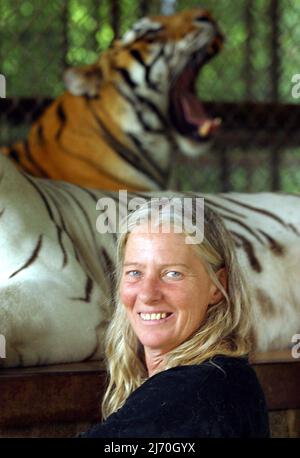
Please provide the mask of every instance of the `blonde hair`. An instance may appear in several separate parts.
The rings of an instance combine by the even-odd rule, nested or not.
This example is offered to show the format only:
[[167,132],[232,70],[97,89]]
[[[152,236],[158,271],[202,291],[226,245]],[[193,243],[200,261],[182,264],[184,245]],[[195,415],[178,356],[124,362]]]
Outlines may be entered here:
[[[163,370],[176,366],[198,364],[216,355],[241,356],[246,355],[250,350],[250,303],[249,296],[243,276],[235,254],[235,249],[231,236],[220,217],[205,204],[204,219],[204,232],[202,242],[193,245],[195,252],[201,259],[212,281],[216,284],[223,295],[222,299],[216,304],[209,306],[205,319],[198,330],[188,339],[168,353]],[[105,350],[106,363],[109,377],[109,381],[102,405],[102,418],[106,418],[122,406],[130,394],[140,386],[148,377],[144,359],[143,349],[127,318],[126,311],[119,298],[119,288],[126,245],[129,233],[145,218],[149,217],[153,223],[150,201],[126,217],[126,230],[119,235],[117,250],[117,259],[115,309],[106,333]],[[170,212],[166,211],[167,205],[163,204],[155,214],[156,224],[161,225],[170,216]],[[228,276],[227,291],[225,291],[216,274],[221,267],[225,267]],[[175,209],[172,214],[172,224],[174,228],[182,214]],[[191,228],[185,225],[182,232],[187,236],[191,234]],[[195,221],[195,205],[191,217]]]

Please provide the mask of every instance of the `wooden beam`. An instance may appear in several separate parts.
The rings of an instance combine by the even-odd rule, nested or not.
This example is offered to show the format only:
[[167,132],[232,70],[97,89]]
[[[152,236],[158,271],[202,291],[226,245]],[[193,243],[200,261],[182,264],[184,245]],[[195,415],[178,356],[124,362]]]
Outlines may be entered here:
[[[51,422],[69,422],[100,421],[100,408],[105,384],[106,374],[100,361],[55,365],[51,366],[28,368],[2,369],[0,373],[0,402],[1,408],[0,427],[5,428],[27,427],[34,424],[43,424]],[[300,361],[294,360],[278,351],[277,360],[275,352],[271,358],[264,354],[251,357],[251,364],[256,372],[265,394],[269,410],[292,409],[300,408],[300,392],[299,388],[300,372]]]
[[[214,144],[217,148],[238,148],[242,149],[267,148],[274,146],[282,148],[285,147],[300,147],[300,130],[298,127],[300,120],[300,106],[295,104],[260,103],[244,102],[241,103],[205,102],[204,105],[207,112],[210,116],[217,117],[221,117],[223,121],[222,126],[219,132],[215,137]],[[0,99],[0,122],[7,122],[12,125],[29,124],[35,120],[52,101],[48,98],[43,99],[27,98],[8,98],[6,99]]]

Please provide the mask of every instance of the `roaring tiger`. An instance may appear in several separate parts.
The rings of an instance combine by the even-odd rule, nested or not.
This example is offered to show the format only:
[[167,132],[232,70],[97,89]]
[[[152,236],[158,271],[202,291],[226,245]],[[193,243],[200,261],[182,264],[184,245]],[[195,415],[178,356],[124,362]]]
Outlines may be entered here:
[[[0,366],[25,366],[99,359],[103,354],[103,334],[112,312],[112,299],[113,279],[110,275],[114,270],[115,233],[97,233],[96,224],[99,213],[96,206],[100,198],[113,198],[117,209],[119,204],[117,192],[93,190],[58,181],[36,178],[19,171],[8,157],[0,156],[0,334],[6,338],[6,359],[0,359]],[[257,350],[281,349],[290,346],[293,335],[300,333],[300,196],[265,193],[259,194],[229,194],[202,195],[207,203],[222,216],[235,241],[238,256],[252,291],[252,322],[254,343]],[[156,191],[151,193],[128,194],[128,199],[134,196],[150,197],[177,195],[171,192]],[[115,215],[109,214],[107,225],[113,225]],[[120,207],[121,216],[126,210],[123,203]]]
[[188,156],[198,156],[221,121],[208,117],[196,95],[195,83],[201,67],[219,51],[223,42],[223,36],[210,13],[202,9],[195,9],[168,16],[158,16],[140,19],[120,40],[115,40],[112,46],[102,54],[95,64],[67,70],[65,76],[67,91],[55,100],[31,128],[28,140],[16,144],[9,148],[3,148],[3,152],[8,155],[26,171],[35,176],[56,179],[94,188],[113,190],[123,189],[134,190],[168,189],[170,169],[175,154],[182,153]]

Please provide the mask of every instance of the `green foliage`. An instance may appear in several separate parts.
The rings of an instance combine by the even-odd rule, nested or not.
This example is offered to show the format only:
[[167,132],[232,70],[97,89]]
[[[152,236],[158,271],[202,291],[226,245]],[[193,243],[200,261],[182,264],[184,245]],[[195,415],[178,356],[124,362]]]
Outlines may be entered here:
[[[66,66],[93,63],[98,57],[100,52],[108,47],[114,36],[111,18],[112,12],[112,2],[108,0],[77,0],[42,2],[38,0],[1,0],[0,5],[1,26],[0,37],[0,72],[6,75],[8,86],[8,94],[12,96],[56,96],[63,90],[62,73]],[[240,101],[250,97],[257,101],[265,101],[270,99],[271,89],[274,83],[271,71],[271,35],[270,0],[255,0],[251,2],[244,0],[206,0],[205,4],[213,13],[225,34],[226,42],[224,50],[214,61],[204,68],[199,81],[199,92],[204,100]],[[280,100],[293,102],[291,94],[291,76],[300,72],[300,55],[299,51],[300,29],[298,25],[300,14],[300,1],[280,0],[279,46],[278,51],[280,68],[279,73],[278,89]],[[140,15],[140,0],[119,0],[120,20],[120,34],[124,33]],[[198,0],[177,0],[177,10],[199,6]],[[250,15],[252,19],[251,31],[246,26],[246,4],[251,4]],[[160,1],[154,0],[148,7],[153,14],[160,12]],[[246,77],[250,70],[252,77],[250,82]],[[251,38],[247,49],[246,41],[249,34]]]

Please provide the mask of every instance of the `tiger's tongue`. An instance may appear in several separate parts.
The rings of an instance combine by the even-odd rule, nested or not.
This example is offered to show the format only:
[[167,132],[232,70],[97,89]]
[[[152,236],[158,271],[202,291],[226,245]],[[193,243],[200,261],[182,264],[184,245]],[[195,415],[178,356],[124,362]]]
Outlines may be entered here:
[[200,126],[207,118],[205,114],[204,110],[200,102],[197,98],[194,92],[195,72],[194,68],[190,66],[182,73],[178,80],[177,85],[179,94],[179,98],[180,102],[186,121],[193,125]]
[[173,100],[175,112],[179,121],[184,121],[194,130],[195,130],[200,137],[206,137],[212,134],[219,128],[221,121],[219,118],[212,119],[207,115],[201,102],[197,98],[195,91],[195,69],[191,65],[179,76],[174,87],[175,96]]
[[197,99],[193,93],[189,92],[182,92],[180,95],[181,104],[186,121],[192,124],[199,126],[208,119],[201,104]]

